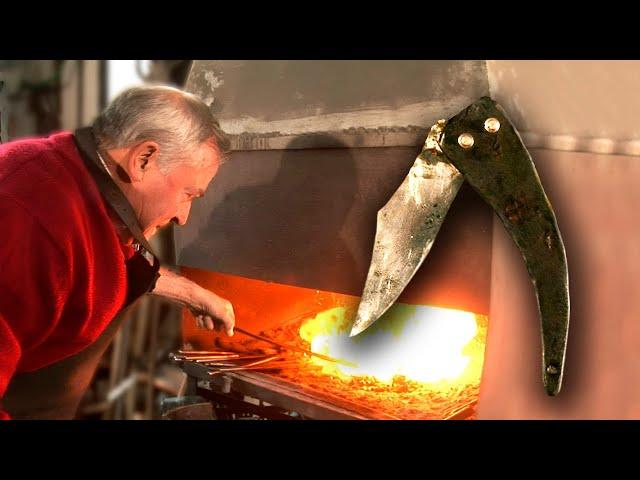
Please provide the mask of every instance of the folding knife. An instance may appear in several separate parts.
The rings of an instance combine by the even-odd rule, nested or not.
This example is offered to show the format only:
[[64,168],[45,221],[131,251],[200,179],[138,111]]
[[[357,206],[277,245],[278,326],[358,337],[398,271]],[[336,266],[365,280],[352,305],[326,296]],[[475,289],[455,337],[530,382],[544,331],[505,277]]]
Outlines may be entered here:
[[373,324],[397,299],[428,255],[449,208],[464,180],[493,208],[523,255],[527,269],[535,287],[541,321],[543,376],[544,389],[550,396],[559,393],[562,381],[569,322],[569,304],[568,273],[565,250],[553,209],[544,191],[532,160],[519,135],[502,108],[490,97],[483,97],[448,121],[440,120],[431,128],[424,146],[403,182],[385,206],[378,212],[376,235],[372,258],[363,293],[350,336],[355,336]]

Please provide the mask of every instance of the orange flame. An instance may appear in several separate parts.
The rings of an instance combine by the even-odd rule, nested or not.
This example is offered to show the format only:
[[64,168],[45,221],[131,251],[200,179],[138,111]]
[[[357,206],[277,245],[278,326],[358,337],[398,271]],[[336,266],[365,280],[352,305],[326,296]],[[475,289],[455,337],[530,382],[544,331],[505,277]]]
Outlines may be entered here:
[[429,384],[434,388],[448,388],[454,385],[479,384],[483,361],[487,317],[469,312],[435,307],[409,305],[397,303],[373,325],[356,337],[350,338],[349,332],[354,316],[353,310],[345,307],[337,307],[319,314],[303,323],[299,331],[301,338],[309,343],[312,351],[348,361],[358,366],[350,367],[314,358],[310,361],[322,366],[324,373],[345,378],[353,376],[370,376],[383,383],[391,383],[396,376],[402,376],[415,381]]

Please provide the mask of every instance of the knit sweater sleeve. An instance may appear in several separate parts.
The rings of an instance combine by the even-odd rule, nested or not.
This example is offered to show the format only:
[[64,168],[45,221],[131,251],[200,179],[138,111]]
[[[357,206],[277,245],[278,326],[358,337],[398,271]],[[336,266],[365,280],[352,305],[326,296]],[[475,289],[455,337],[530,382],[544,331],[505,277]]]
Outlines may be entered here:
[[[54,331],[62,313],[69,293],[70,277],[72,273],[72,264],[49,236],[45,227],[33,218],[19,202],[10,197],[0,193],[0,229],[4,232],[0,236],[0,399],[3,397],[23,355],[39,345]],[[0,408],[0,419],[10,419],[9,413]]]

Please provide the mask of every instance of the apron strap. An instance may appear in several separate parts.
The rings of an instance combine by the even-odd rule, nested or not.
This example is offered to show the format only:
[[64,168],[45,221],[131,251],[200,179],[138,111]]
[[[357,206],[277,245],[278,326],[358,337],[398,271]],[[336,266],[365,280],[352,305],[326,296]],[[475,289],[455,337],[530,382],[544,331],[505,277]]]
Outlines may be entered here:
[[74,138],[80,154],[104,199],[116,213],[125,225],[138,245],[137,251],[142,254],[142,248],[152,257],[154,274],[153,282],[146,291],[152,290],[159,275],[159,261],[143,234],[132,207],[123,193],[113,180],[102,164],[98,156],[97,143],[91,127],[77,129],[74,133]]

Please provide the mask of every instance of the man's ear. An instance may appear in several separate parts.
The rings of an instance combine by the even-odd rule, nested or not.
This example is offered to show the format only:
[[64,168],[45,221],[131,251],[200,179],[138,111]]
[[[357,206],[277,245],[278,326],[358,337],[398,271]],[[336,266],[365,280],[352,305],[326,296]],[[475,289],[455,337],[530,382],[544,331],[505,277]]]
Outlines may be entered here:
[[157,161],[159,154],[159,146],[157,142],[149,140],[147,141],[143,141],[132,148],[128,157],[127,162],[128,172],[130,177],[133,182],[140,181],[143,179],[145,173],[152,169],[157,168]]

